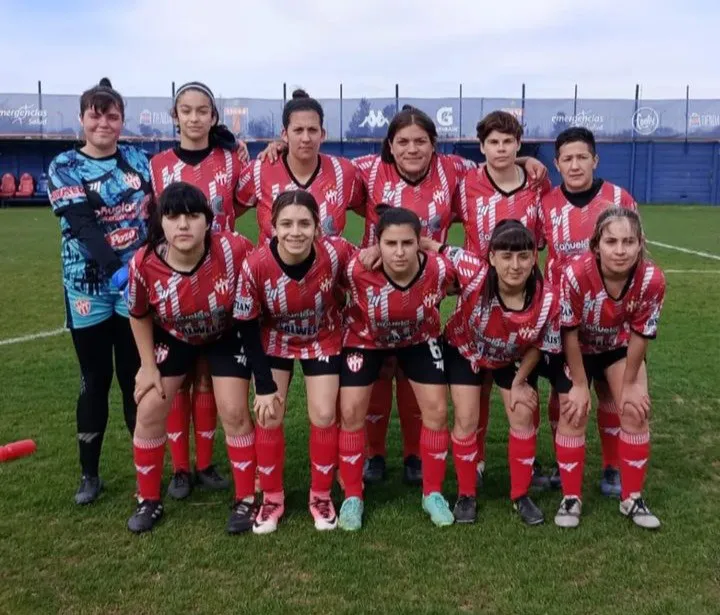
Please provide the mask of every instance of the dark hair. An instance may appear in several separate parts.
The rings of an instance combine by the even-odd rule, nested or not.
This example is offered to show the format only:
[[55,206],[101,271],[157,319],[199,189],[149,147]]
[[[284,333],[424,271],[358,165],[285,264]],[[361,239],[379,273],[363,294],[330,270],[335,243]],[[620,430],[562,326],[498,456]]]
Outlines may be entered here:
[[320,122],[320,126],[323,127],[324,119],[324,111],[319,102],[315,99],[310,97],[308,93],[301,89],[296,89],[292,94],[292,98],[287,101],[283,109],[282,118],[283,127],[287,130],[289,125],[291,116],[294,112],[307,111],[313,111],[318,114]]
[[[491,236],[488,252],[488,262],[490,252],[505,251],[515,252],[528,251],[536,251],[536,242],[531,231],[518,220],[514,219],[506,219],[499,222],[495,227]],[[483,303],[488,306],[499,290],[498,274],[495,268],[490,264],[487,279],[483,292]],[[527,298],[532,298],[538,286],[542,284],[542,275],[536,262],[526,283]]]
[[116,106],[120,112],[123,121],[125,117],[125,104],[121,95],[113,88],[110,79],[103,77],[97,85],[90,88],[83,93],[80,98],[80,116],[82,117],[87,109],[91,109],[100,114],[106,113],[111,107]]
[[478,138],[482,144],[493,131],[514,136],[517,141],[520,141],[523,133],[523,128],[521,124],[513,114],[503,111],[493,111],[477,123],[476,129]]
[[382,143],[381,156],[382,162],[389,163],[394,162],[390,146],[397,132],[402,129],[412,125],[417,125],[427,133],[432,143],[433,147],[435,147],[438,135],[436,126],[430,117],[424,112],[409,105],[404,105],[401,111],[394,116],[388,127],[387,134]]
[[[148,232],[147,246],[152,250],[166,240],[162,227],[162,217],[169,215],[174,215],[198,213],[202,213],[205,217],[208,227],[206,235],[206,241],[208,240],[211,232],[210,228],[213,220],[213,213],[202,190],[191,184],[182,181],[172,183],[165,188],[157,201],[152,204],[149,209]],[[144,256],[148,256],[149,249]]]
[[310,212],[316,227],[320,227],[319,207],[315,198],[310,192],[303,190],[291,190],[282,193],[277,196],[274,201],[272,207],[271,221],[273,226],[275,226],[280,213],[286,207],[292,205],[297,205],[306,207]]
[[596,142],[593,132],[584,127],[570,127],[561,132],[557,137],[555,143],[555,158],[559,157],[560,148],[564,145],[575,142],[582,142],[587,144],[590,151],[594,157],[596,154]]
[[392,207],[386,204],[381,203],[376,206],[376,211],[379,215],[379,219],[376,225],[376,235],[379,241],[383,233],[389,226],[402,225],[410,225],[419,241],[422,227],[421,222],[416,213],[408,209],[400,207]]
[[636,211],[608,203],[608,208],[603,211],[599,216],[596,222],[594,230],[589,243],[589,247],[590,251],[595,252],[598,248],[602,234],[609,224],[618,219],[627,219],[641,246],[641,250],[639,256],[639,260],[646,258],[646,252],[644,244],[644,233],[640,217]]
[[177,108],[179,99],[186,91],[196,91],[202,93],[209,99],[211,107],[211,113],[214,118],[214,122],[209,131],[208,142],[210,147],[214,148],[218,147],[225,150],[236,151],[239,147],[234,135],[225,124],[219,124],[219,112],[213,92],[208,86],[201,82],[197,81],[182,84],[176,91],[171,115],[176,121],[178,117]]

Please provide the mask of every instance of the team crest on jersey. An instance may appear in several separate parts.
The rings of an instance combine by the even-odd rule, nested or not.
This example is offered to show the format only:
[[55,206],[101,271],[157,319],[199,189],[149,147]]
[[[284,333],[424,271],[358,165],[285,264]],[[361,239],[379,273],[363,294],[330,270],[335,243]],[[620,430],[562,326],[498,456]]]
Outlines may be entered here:
[[632,299],[626,303],[626,312],[629,313],[633,313],[636,309],[638,306],[638,302]]
[[214,179],[214,181],[219,185],[223,186],[227,184],[228,182],[228,174],[224,171],[219,171],[215,174]]
[[326,292],[329,291],[332,285],[331,280],[328,278],[324,278],[320,283],[320,288],[322,292]]
[[363,355],[356,353],[351,353],[346,358],[346,363],[349,369],[354,373],[359,372],[362,368],[364,361]]
[[532,338],[534,333],[534,329],[531,327],[523,327],[519,329],[518,333],[521,339],[530,339]]
[[74,303],[74,308],[76,312],[81,316],[87,316],[91,313],[92,305],[89,299],[78,298]]
[[430,294],[425,295],[423,299],[423,303],[426,308],[431,308],[439,302],[439,298],[437,294],[433,293],[428,293]]
[[223,209],[223,200],[222,196],[216,195],[210,201],[210,206],[212,210],[215,215],[222,213]]
[[225,295],[229,292],[230,288],[230,284],[227,278],[221,277],[215,282],[214,287],[216,293],[220,295]]
[[162,364],[167,358],[169,354],[169,347],[164,344],[160,343],[155,345],[154,350],[155,360],[157,365]]
[[444,191],[442,190],[436,190],[433,194],[433,201],[437,204],[442,204],[444,201]]
[[141,187],[141,180],[138,174],[133,172],[129,172],[124,174],[124,180],[127,186],[131,187],[135,190],[139,190]]
[[338,192],[335,186],[333,186],[326,190],[324,199],[327,204],[333,205],[337,204],[338,198]]

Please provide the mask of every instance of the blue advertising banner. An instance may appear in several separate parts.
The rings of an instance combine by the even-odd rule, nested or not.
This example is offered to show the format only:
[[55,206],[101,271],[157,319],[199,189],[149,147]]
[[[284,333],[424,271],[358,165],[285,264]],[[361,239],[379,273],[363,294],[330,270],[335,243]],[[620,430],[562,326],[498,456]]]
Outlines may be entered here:
[[514,114],[522,122],[522,99],[482,98],[463,98],[461,102],[462,104],[462,116],[461,137],[468,139],[477,139],[477,132],[476,128],[479,121],[492,111],[501,110]]
[[343,108],[343,115],[342,132],[345,139],[383,139],[387,131],[388,126],[397,109],[395,98],[351,98],[342,100]]
[[38,95],[22,94],[0,94],[0,135],[25,136],[34,136],[39,137],[45,130],[47,124],[48,112],[40,107]]
[[459,98],[439,98],[435,99],[421,98],[401,98],[399,100],[399,107],[401,110],[404,105],[410,105],[423,111],[432,119],[436,126],[439,139],[458,139],[461,135],[461,130],[460,121],[461,115]]

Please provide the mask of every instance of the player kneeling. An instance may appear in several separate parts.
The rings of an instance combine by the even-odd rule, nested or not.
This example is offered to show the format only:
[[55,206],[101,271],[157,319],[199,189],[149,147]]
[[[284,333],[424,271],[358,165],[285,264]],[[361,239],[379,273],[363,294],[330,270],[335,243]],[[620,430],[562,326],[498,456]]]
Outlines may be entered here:
[[[236,280],[243,260],[253,246],[248,239],[230,232],[211,234],[212,212],[202,191],[180,181],[165,188],[150,219],[148,244],[135,253],[130,265],[127,302],[131,319],[131,326],[141,359],[134,395],[138,405],[138,415],[134,438],[134,456],[139,494],[137,510],[128,521],[128,528],[135,533],[149,531],[162,516],[161,485],[168,414],[174,397],[199,356],[204,356],[210,366],[217,408],[223,424],[235,486],[235,500],[227,526],[229,534],[250,530],[254,520],[254,480],[255,462],[254,431],[248,408],[250,365],[243,348],[246,333],[239,334],[232,319]],[[256,371],[256,405],[272,405],[279,402],[267,366],[264,373]]]
[[559,297],[557,291],[544,283],[536,262],[536,244],[532,233],[518,220],[507,219],[498,223],[490,237],[488,264],[466,251],[433,244],[451,260],[457,272],[460,294],[456,308],[446,326],[446,370],[454,407],[453,456],[458,482],[458,498],[453,512],[458,523],[473,523],[476,519],[476,467],[478,452],[477,432],[480,414],[481,388],[489,371],[500,390],[510,426],[508,449],[513,507],[527,525],[537,525],[544,521],[543,513],[528,496],[532,480],[536,446],[536,426],[534,422],[534,410],[537,404],[537,367],[543,351],[560,353],[559,314]]
[[585,433],[590,405],[589,384],[593,378],[606,380],[620,414],[619,458],[622,489],[620,511],[640,527],[654,529],[660,526],[660,520],[650,512],[641,495],[646,475],[650,449],[649,417],[651,413],[645,357],[649,340],[655,337],[665,292],[664,273],[644,255],[644,235],[639,217],[634,211],[612,206],[599,216],[590,243],[590,251],[567,266],[562,275],[561,290],[563,344],[567,366],[565,382],[558,390],[561,394],[561,413],[556,439],[556,448],[564,496],[554,522],[560,527],[575,527],[579,525],[581,510],[581,491],[585,453]]
[[423,253],[419,248],[421,224],[417,214],[402,208],[384,208],[376,228],[381,258],[380,268],[370,271],[365,269],[359,257],[352,258],[346,270],[350,292],[350,302],[346,311],[346,329],[343,342],[341,381],[341,400],[342,422],[339,440],[339,467],[346,498],[340,511],[339,524],[344,530],[359,530],[362,524],[363,504],[363,461],[366,443],[365,422],[373,386],[386,358],[394,356],[410,383],[419,405],[422,417],[420,448],[422,462],[423,508],[437,526],[451,525],[455,519],[442,493],[448,447],[446,384],[440,330],[439,304],[455,277],[451,263],[434,252]]

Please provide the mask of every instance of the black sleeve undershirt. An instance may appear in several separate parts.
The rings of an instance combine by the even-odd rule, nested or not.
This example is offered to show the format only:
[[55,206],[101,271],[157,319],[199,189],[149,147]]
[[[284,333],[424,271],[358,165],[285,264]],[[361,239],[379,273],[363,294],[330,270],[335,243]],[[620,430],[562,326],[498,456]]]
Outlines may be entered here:
[[95,260],[108,277],[123,266],[120,259],[108,243],[99,225],[94,210],[88,202],[70,206],[62,211],[61,214],[69,224],[71,232],[88,250],[93,260]]
[[270,245],[271,251],[276,261],[287,276],[293,280],[298,281],[302,280],[311,268],[316,258],[316,253],[313,245],[309,255],[305,260],[298,264],[290,265],[284,263],[280,257],[278,250],[278,241],[276,236],[271,239]]
[[256,318],[248,321],[236,321],[238,329],[240,333],[240,341],[250,362],[251,367],[255,381],[255,386],[256,394],[261,395],[266,395],[271,394],[277,391],[277,387],[273,379],[269,361],[267,356],[263,348],[260,333],[260,328],[259,319]]

